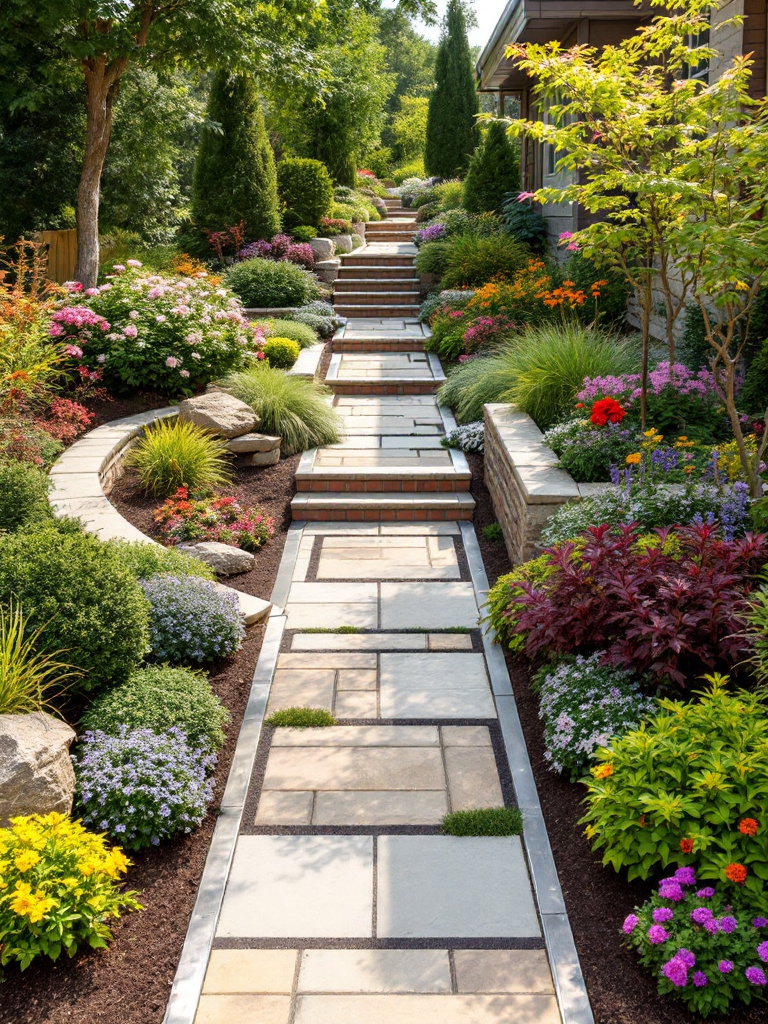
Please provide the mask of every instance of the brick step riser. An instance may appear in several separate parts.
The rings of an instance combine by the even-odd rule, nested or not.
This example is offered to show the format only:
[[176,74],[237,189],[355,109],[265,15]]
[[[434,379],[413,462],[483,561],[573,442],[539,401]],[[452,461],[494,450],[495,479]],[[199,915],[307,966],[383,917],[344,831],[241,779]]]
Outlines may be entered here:
[[373,383],[368,381],[350,382],[327,380],[325,382],[336,395],[376,396],[387,395],[433,395],[441,383],[428,380],[400,384],[396,383]]
[[373,267],[392,268],[390,269],[407,268],[413,270],[414,266],[414,257],[410,256],[391,256],[379,254],[371,254],[366,256],[349,257],[343,261],[341,270],[352,268],[364,268],[369,269]]
[[332,510],[294,510],[292,515],[293,521],[310,522],[329,522],[333,521],[348,522],[419,522],[442,521],[471,521],[473,517],[473,509],[427,509],[405,510],[369,509],[365,510],[349,509],[351,510],[334,509]]
[[392,352],[411,352],[420,353],[425,351],[423,341],[405,339],[401,340],[371,340],[338,338],[333,341],[333,353],[369,353]]
[[345,306],[336,302],[335,309],[338,315],[351,319],[394,320],[415,319],[419,314],[420,306],[399,307],[395,306],[390,307],[382,306]]
[[377,242],[381,242],[407,244],[413,241],[415,231],[416,230],[382,232],[374,236],[368,237],[368,243],[372,244]]
[[413,267],[377,267],[369,266],[351,267],[347,266],[341,268],[335,283],[364,280],[374,278],[378,283],[387,284],[390,280],[407,277],[416,287],[420,282],[420,277],[416,275],[408,275],[407,271]]
[[438,481],[399,479],[373,479],[344,481],[334,480],[297,480],[297,493],[394,493],[425,494],[466,492],[470,482],[465,479]]
[[394,231],[403,231],[411,227],[418,230],[418,223],[412,218],[395,217],[375,223],[369,223],[366,227],[366,238],[380,234],[385,234]]
[[406,281],[373,281],[352,278],[354,279],[337,279],[334,285],[334,291],[346,293],[361,292],[367,294],[382,292],[386,294],[409,295],[419,292],[419,279],[410,279]]
[[418,292],[398,293],[371,293],[358,291],[337,293],[337,303],[348,306],[365,306],[370,305],[381,306],[408,307],[420,305],[420,296]]

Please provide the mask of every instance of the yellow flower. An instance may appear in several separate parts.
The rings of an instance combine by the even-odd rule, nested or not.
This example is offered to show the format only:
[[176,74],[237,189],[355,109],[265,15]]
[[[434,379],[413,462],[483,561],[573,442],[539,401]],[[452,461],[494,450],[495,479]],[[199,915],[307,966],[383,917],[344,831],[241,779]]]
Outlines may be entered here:
[[651,438],[655,436],[656,432],[655,428],[651,428],[650,430],[645,431],[643,436]]
[[596,779],[604,779],[610,777],[614,771],[612,763],[605,763],[593,769],[592,773]]
[[626,463],[630,465],[635,465],[640,463],[642,458],[641,453],[631,453],[626,458]]
[[683,470],[686,474],[690,474],[694,472],[694,466],[684,466]]
[[598,833],[598,829],[593,825],[588,825],[585,830],[585,834],[589,840],[594,838]]
[[105,859],[104,868],[108,875],[112,878],[116,878],[121,874],[126,872],[130,864],[128,859],[119,847],[114,847],[110,853]]
[[46,898],[41,892],[32,893],[30,886],[24,883],[18,883],[14,895],[10,901],[10,906],[14,913],[28,918],[31,923],[38,923],[54,905],[56,901],[50,898]]
[[24,873],[40,861],[40,857],[39,853],[33,850],[25,850],[18,854],[15,859],[15,864],[18,871]]
[[688,441],[688,437],[684,435],[678,437],[678,441],[684,442]]
[[91,861],[84,861],[78,864],[78,869],[83,876],[89,876],[97,870],[98,865]]

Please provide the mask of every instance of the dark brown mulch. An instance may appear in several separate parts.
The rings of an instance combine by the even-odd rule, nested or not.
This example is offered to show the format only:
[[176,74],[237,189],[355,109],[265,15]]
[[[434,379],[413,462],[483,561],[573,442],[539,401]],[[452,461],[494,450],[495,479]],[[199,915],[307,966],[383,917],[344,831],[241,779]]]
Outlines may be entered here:
[[[547,768],[544,758],[543,734],[538,714],[538,699],[530,689],[531,665],[508,654],[507,662],[544,815],[596,1024],[688,1024],[698,1020],[677,1000],[658,997],[655,979],[640,965],[636,954],[623,946],[619,933],[624,917],[649,896],[650,888],[638,883],[630,884],[610,868],[602,867],[599,857],[593,853],[578,822],[583,813],[584,787],[570,783]],[[491,500],[482,478],[483,458],[469,455],[473,475],[472,492],[476,500],[475,523],[482,552],[491,585],[511,568],[503,543],[488,542],[483,536],[482,527],[496,521]],[[749,1010],[735,1008],[727,1015],[728,1024],[764,1024],[766,1017],[765,1003],[755,1005]]]
[[[225,745],[219,756],[214,803],[202,825],[192,834],[136,855],[126,884],[138,891],[145,911],[128,915],[114,926],[115,940],[107,951],[85,951],[58,964],[35,963],[23,975],[14,967],[7,968],[7,979],[0,987],[0,1024],[160,1024],[181,951],[234,749],[265,627],[250,627],[243,647],[236,657],[214,667],[210,677],[214,689],[232,714]],[[261,504],[276,520],[275,538],[257,553],[254,571],[231,581],[237,588],[263,598],[270,597],[290,521],[290,506],[297,455],[265,470],[245,470],[237,490],[242,497]],[[157,501],[131,496],[131,481],[125,481],[113,498],[123,514],[142,529],[146,529]],[[164,404],[154,396],[143,401],[109,405],[104,421]]]

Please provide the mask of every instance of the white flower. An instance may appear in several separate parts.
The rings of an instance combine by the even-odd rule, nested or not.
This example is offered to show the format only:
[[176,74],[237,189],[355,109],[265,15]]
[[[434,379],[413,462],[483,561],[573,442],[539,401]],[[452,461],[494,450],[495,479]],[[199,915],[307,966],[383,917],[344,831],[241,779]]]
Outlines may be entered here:
[[140,317],[140,313],[135,310],[131,310],[128,315],[132,319],[137,319]]
[[192,352],[191,355],[192,359],[200,360],[202,357],[200,353],[196,352]]
[[162,315],[157,315],[155,319],[157,323],[162,323],[166,322],[167,318],[166,316],[161,314]]

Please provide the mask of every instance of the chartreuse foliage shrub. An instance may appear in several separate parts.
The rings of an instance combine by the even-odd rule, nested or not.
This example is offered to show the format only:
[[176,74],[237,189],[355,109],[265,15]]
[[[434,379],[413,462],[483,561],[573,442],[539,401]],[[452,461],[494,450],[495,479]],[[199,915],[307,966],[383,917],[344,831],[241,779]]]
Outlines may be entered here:
[[288,338],[298,343],[302,349],[315,345],[318,341],[318,333],[307,325],[291,319],[271,319],[259,322],[258,326],[263,327],[267,338],[277,337]]
[[238,263],[227,272],[227,283],[247,308],[273,309],[303,306],[320,297],[321,291],[317,281],[309,271],[291,261],[254,258]]
[[0,896],[0,968],[16,962],[23,971],[39,956],[57,961],[63,952],[71,958],[82,944],[92,948],[105,948],[112,937],[106,920],[120,918],[121,912],[143,909],[136,899],[137,893],[121,891],[118,886],[130,863],[118,847],[110,848],[103,837],[87,832],[81,824],[58,813],[13,818],[9,828],[0,829],[0,876],[4,884]]
[[525,607],[518,599],[524,593],[523,584],[539,586],[554,573],[555,568],[546,554],[514,568],[510,573],[500,577],[488,593],[487,610],[487,620],[496,632],[499,641],[516,653],[523,649],[526,637],[518,631],[518,621]]
[[98,698],[88,710],[81,723],[83,729],[91,731],[99,730],[113,736],[118,735],[123,724],[130,729],[147,728],[158,734],[175,726],[186,735],[188,743],[193,747],[215,752],[224,744],[224,729],[229,717],[228,712],[214,693],[206,676],[198,671],[159,665],[136,670],[125,683]]
[[340,423],[337,415],[328,403],[329,389],[305,378],[290,376],[275,368],[262,365],[225,377],[223,384],[233,395],[251,406],[260,418],[262,432],[282,437],[282,452],[287,455],[318,446],[338,443],[340,439]]
[[158,661],[184,665],[205,663],[228,656],[238,651],[246,634],[236,594],[232,591],[218,588],[211,582],[190,577],[176,577],[169,575],[159,575],[140,582],[140,586],[150,605],[149,627],[151,656]]
[[13,532],[23,527],[51,520],[52,514],[47,498],[51,480],[42,470],[27,463],[21,462],[0,460],[0,531]]
[[610,749],[600,750],[588,784],[587,813],[582,820],[594,849],[603,851],[603,862],[618,871],[626,869],[630,879],[643,878],[674,865],[693,865],[700,879],[734,883],[758,901],[765,900],[768,871],[765,849],[768,821],[768,709],[758,693],[741,690],[729,694],[726,677],[708,677],[712,688],[699,694],[699,700],[688,703],[666,699],[659,700],[659,712],[643,725],[613,741]]
[[464,206],[471,213],[496,212],[500,210],[506,193],[520,191],[521,185],[520,154],[519,145],[507,136],[506,125],[503,121],[491,121],[480,144],[471,159],[464,187]]
[[136,470],[147,493],[163,497],[173,494],[182,486],[194,490],[207,490],[231,483],[231,466],[225,440],[215,437],[196,424],[176,418],[159,421],[140,438],[126,456],[125,465]]
[[32,632],[26,628],[23,610],[12,602],[9,607],[0,606],[0,714],[23,714],[42,710],[48,703],[48,696],[59,694],[77,673],[55,653],[44,649],[44,626]]
[[0,606],[16,601],[24,610],[26,628],[33,632],[41,629],[46,651],[57,651],[82,676],[71,681],[70,692],[93,693],[122,683],[140,662],[148,647],[148,605],[135,578],[124,566],[118,554],[107,544],[92,536],[48,528],[32,533],[21,533],[0,538]]
[[212,568],[198,559],[172,548],[166,548],[151,542],[132,542],[121,540],[110,540],[106,545],[117,554],[123,567],[136,579],[147,579],[156,574],[171,574],[177,576],[192,576],[214,581],[216,577]]
[[114,835],[129,849],[138,850],[180,833],[188,833],[202,821],[213,794],[213,780],[209,777],[216,763],[216,755],[191,746],[182,731],[175,727],[158,734],[149,729],[133,729],[123,725],[116,736],[111,736],[101,731],[87,732],[82,738],[78,755],[73,759],[77,781],[77,793],[84,823]]
[[272,337],[267,340],[263,350],[270,366],[279,369],[288,369],[292,367],[299,356],[300,348],[298,342],[282,337]]
[[443,289],[480,286],[494,279],[512,280],[526,265],[530,257],[530,252],[527,247],[509,235],[498,234],[481,237],[470,234],[460,234],[453,239],[447,250],[446,265],[441,284]]
[[328,215],[334,198],[333,184],[328,170],[321,161],[299,158],[285,158],[278,165],[278,190],[285,214],[286,226],[290,228],[296,225],[319,225],[322,218]]
[[422,245],[416,258],[416,266],[421,274],[431,274],[441,277],[446,273],[448,257],[452,245],[446,241],[434,241]]
[[713,1013],[726,1014],[733,1001],[748,1004],[765,989],[768,970],[768,918],[755,915],[755,905],[732,884],[700,886],[693,868],[685,867],[677,870],[673,876],[662,881],[654,895],[625,919],[622,929],[630,946],[638,951],[642,963],[658,981],[660,995],[672,995],[681,1000],[690,1012],[704,1018]]

